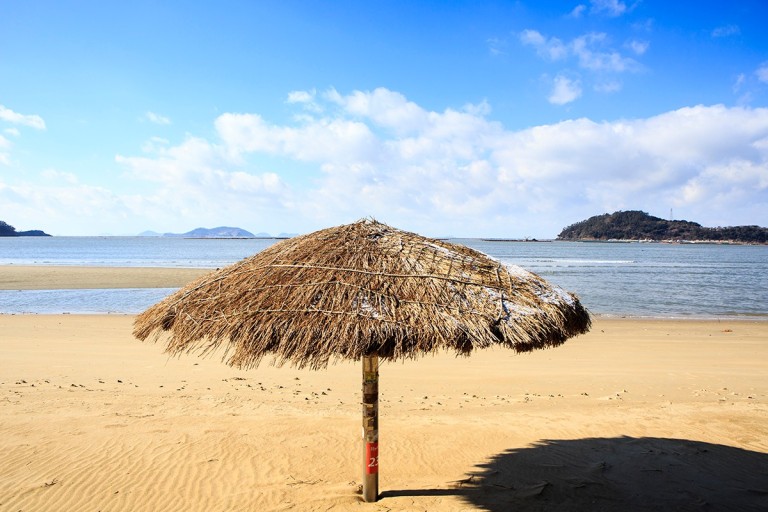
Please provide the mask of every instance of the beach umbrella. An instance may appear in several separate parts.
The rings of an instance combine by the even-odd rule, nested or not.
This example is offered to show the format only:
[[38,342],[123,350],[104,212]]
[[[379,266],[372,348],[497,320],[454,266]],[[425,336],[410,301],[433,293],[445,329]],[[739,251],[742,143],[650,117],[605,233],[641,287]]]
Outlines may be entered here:
[[133,333],[140,340],[157,339],[167,331],[167,351],[172,354],[195,352],[208,353],[223,345],[226,363],[241,368],[255,368],[265,356],[272,356],[276,365],[288,363],[300,368],[322,369],[335,360],[362,361],[363,427],[363,498],[374,502],[378,495],[378,361],[404,360],[445,349],[467,356],[475,349],[501,345],[519,352],[560,345],[568,338],[588,331],[591,318],[575,296],[518,267],[507,265],[471,248],[403,231],[369,219],[281,241],[250,257],[201,277],[137,316]]

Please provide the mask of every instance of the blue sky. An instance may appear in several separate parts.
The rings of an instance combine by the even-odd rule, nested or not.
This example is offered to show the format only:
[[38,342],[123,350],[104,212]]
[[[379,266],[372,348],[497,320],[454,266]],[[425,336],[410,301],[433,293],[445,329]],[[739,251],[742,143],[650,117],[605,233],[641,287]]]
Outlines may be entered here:
[[640,209],[664,218],[670,215],[712,226],[768,223],[768,5],[765,1],[691,2],[596,0],[550,2],[399,1],[121,2],[0,0],[0,218],[20,229],[42,229],[55,235],[133,235],[145,230],[183,232],[199,226],[235,225],[256,232],[306,232],[371,216],[395,226],[434,236],[554,237],[563,227],[590,216],[617,210]]

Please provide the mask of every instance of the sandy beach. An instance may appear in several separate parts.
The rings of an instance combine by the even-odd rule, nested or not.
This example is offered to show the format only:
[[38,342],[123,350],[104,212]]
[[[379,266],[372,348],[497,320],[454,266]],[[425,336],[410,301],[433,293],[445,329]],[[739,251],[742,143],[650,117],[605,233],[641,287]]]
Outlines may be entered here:
[[[381,366],[380,501],[370,504],[361,502],[360,366],[343,362],[319,372],[266,365],[246,372],[224,366],[216,356],[167,358],[161,344],[139,342],[132,337],[132,315],[0,315],[0,511],[98,511],[358,510],[393,511],[434,510],[767,510],[768,498],[768,322],[640,320],[595,318],[592,331],[557,348],[520,355],[498,349],[477,352],[467,359],[448,354]],[[174,287],[205,271],[188,269],[119,269],[1,266],[0,289],[70,288],[73,283],[97,283],[104,287]]]

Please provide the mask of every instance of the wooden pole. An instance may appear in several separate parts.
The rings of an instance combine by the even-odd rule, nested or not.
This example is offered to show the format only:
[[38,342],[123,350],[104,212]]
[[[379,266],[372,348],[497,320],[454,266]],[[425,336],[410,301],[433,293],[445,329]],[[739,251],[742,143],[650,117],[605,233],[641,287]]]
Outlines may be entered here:
[[363,497],[366,502],[375,502],[378,498],[378,463],[379,459],[378,446],[378,355],[363,356],[363,447],[364,457],[363,480]]

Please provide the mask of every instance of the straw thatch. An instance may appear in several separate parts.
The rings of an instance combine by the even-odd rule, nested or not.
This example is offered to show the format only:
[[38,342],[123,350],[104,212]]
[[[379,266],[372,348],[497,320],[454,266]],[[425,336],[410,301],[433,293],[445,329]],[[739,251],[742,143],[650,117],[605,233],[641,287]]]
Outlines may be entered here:
[[251,257],[200,278],[137,316],[133,335],[143,340],[170,331],[166,349],[173,354],[194,351],[209,352],[224,343],[227,363],[240,367],[254,367],[267,355],[274,355],[276,364],[289,362],[299,367],[322,368],[335,359],[358,359],[367,354],[391,360],[409,358],[445,348],[463,354],[498,343],[520,352],[560,345],[569,337],[588,331],[591,322],[588,314],[575,296],[551,285],[538,276],[515,266],[505,265],[473,249],[405,232],[372,220],[365,220],[282,241]]

